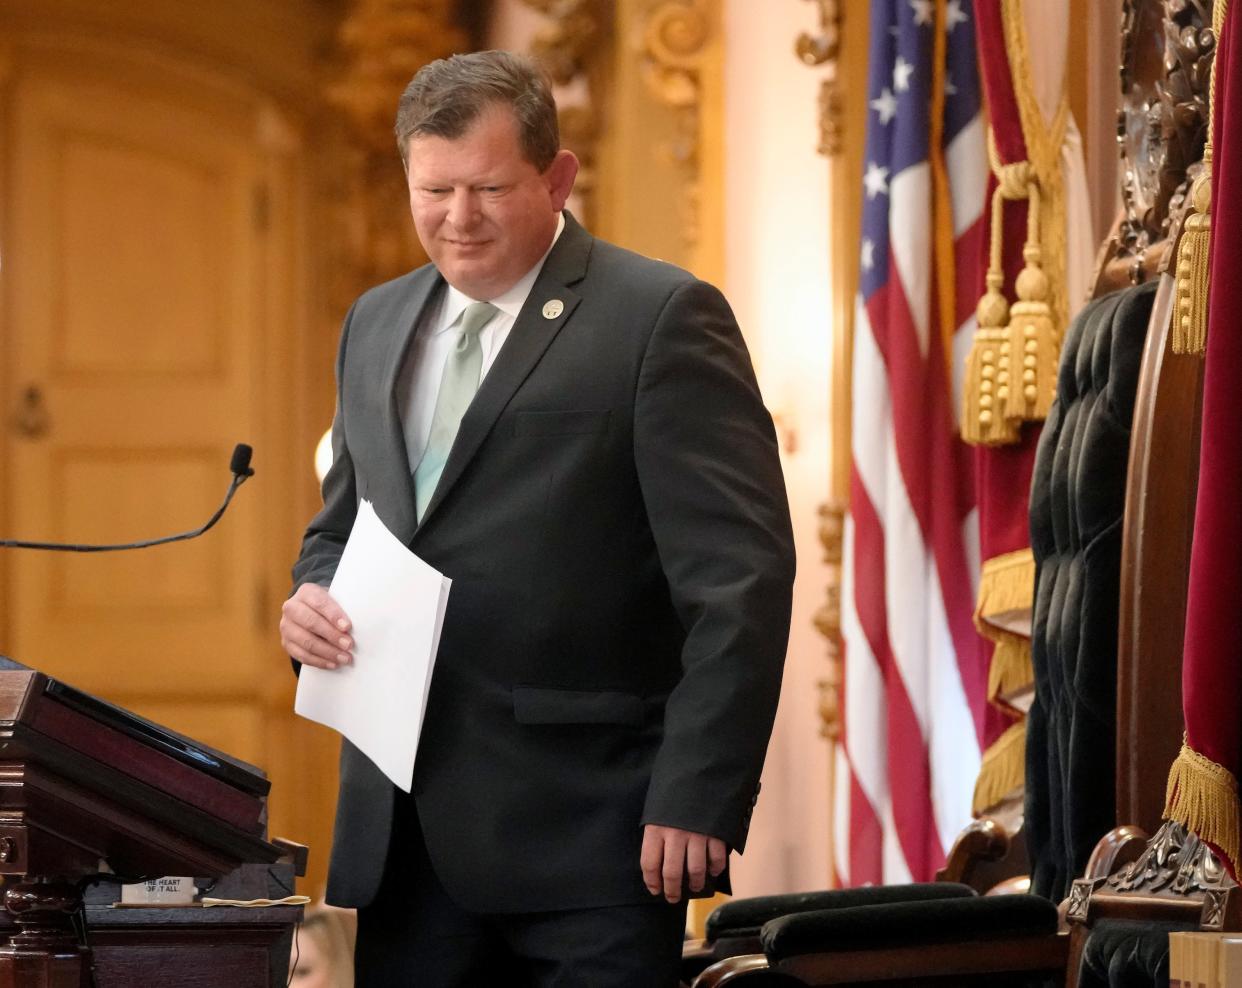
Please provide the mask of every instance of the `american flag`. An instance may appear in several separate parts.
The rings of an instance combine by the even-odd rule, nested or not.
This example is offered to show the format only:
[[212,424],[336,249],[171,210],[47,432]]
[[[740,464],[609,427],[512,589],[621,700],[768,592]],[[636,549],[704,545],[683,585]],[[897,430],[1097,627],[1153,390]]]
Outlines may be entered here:
[[852,457],[850,511],[845,530],[842,626],[845,648],[843,692],[844,736],[837,773],[835,854],[838,879],[845,885],[930,880],[969,815],[982,752],[994,733],[986,699],[988,650],[971,623],[980,563],[971,455],[957,433],[961,373],[975,327],[988,172],[971,0],[872,0],[860,280],[854,328],[852,380]]

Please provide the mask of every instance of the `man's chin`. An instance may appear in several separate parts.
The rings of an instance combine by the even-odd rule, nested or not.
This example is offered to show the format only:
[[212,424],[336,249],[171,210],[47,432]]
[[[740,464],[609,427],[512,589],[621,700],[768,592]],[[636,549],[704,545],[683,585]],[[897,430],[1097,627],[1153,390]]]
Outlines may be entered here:
[[450,263],[437,266],[447,282],[454,288],[473,299],[480,300],[489,300],[504,292],[511,284],[504,284],[504,276],[493,269],[471,264]]

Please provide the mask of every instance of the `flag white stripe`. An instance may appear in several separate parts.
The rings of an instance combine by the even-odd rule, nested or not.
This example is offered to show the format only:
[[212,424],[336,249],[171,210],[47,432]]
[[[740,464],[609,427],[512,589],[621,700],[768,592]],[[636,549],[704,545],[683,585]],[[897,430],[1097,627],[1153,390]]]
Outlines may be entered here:
[[951,178],[949,183],[955,240],[977,221],[984,209],[987,174],[991,171],[987,161],[983,115],[977,115],[952,139],[945,152],[946,171]]
[[853,518],[847,517],[844,528],[843,554],[842,633],[846,655],[849,681],[845,693],[846,745],[855,779],[877,815],[888,802],[887,751],[884,745],[876,742],[887,734],[887,704],[884,683],[876,660],[859,620],[855,604],[853,572],[855,554]]
[[931,228],[930,213],[932,197],[931,170],[928,162],[922,161],[899,172],[891,181],[890,246],[897,270],[890,272],[890,292],[894,289],[891,281],[894,277],[899,281],[908,304],[917,334],[921,355],[926,358],[928,350],[930,307],[931,251]]

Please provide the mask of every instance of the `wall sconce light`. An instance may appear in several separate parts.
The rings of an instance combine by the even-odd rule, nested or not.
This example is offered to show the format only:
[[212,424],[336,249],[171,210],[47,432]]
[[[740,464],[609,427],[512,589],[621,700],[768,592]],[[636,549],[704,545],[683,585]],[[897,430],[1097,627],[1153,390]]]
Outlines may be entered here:
[[317,444],[314,455],[314,468],[319,484],[322,485],[325,476],[332,464],[333,457],[331,443],[331,429],[329,428],[322,436]]

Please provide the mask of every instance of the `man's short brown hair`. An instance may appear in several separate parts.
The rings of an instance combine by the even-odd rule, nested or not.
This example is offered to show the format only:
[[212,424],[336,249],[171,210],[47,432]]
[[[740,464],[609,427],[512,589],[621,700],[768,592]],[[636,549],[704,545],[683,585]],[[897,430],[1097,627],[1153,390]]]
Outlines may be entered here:
[[549,80],[531,59],[506,51],[483,51],[436,60],[421,68],[404,90],[399,102],[395,131],[402,162],[408,167],[408,141],[415,136],[436,136],[450,140],[460,138],[486,109],[494,105],[506,106],[514,113],[520,145],[526,159],[542,173],[551,163],[560,148],[557,114]]

